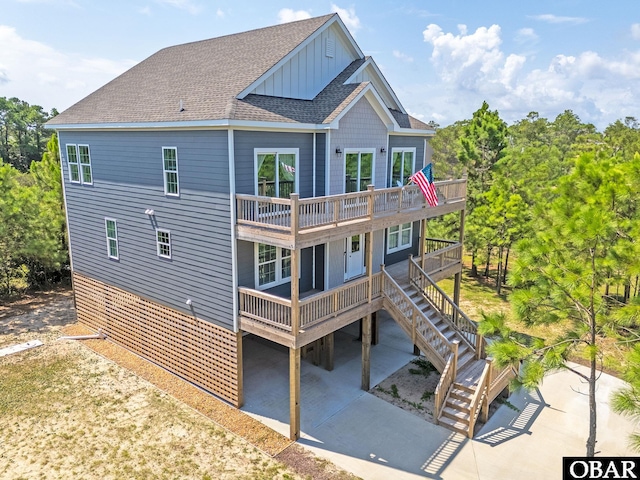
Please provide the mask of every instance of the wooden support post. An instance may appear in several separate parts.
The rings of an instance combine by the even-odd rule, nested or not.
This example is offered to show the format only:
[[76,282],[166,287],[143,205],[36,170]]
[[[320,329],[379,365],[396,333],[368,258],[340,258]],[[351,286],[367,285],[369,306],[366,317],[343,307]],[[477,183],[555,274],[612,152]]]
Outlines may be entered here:
[[332,371],[334,367],[334,331],[323,338],[324,344],[323,352],[324,358],[324,368],[328,371]]
[[300,326],[299,292],[299,279],[298,275],[299,269],[299,263],[300,249],[295,249],[291,251],[291,293],[290,291],[291,299],[291,320],[292,334],[294,337],[298,337]]
[[243,336],[241,330],[236,333],[236,337],[237,373],[237,408],[242,407],[244,403],[243,388]]
[[476,331],[476,345],[475,343],[476,354],[475,356],[477,360],[479,360],[485,357],[484,344],[484,339],[482,335]]
[[300,348],[289,348],[290,356],[289,366],[290,400],[290,438],[293,442],[300,438],[300,352]]
[[[461,277],[461,272],[457,272],[454,277],[454,284],[453,301],[455,305],[459,307],[460,301]],[[453,320],[454,324],[457,324],[458,318],[458,310],[454,308],[453,313]]]
[[371,314],[368,314],[363,320],[362,347],[362,379],[361,386],[363,390],[368,391],[370,388],[370,361],[371,339]]
[[482,415],[481,419],[484,424],[488,421],[489,413],[489,405],[490,407],[489,399],[489,395],[494,374],[493,363],[493,359],[489,357],[486,360],[489,366],[489,370],[486,381],[487,383],[487,394],[484,400],[481,413]]
[[456,339],[451,342],[453,349],[453,354],[452,369],[454,378],[455,378],[457,374],[458,354],[458,350],[460,341]]

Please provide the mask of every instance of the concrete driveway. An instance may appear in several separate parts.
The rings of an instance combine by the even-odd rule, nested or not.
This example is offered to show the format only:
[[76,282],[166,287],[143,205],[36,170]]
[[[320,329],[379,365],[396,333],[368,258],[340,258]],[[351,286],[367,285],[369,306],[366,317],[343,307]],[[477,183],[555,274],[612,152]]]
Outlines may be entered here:
[[[562,456],[584,456],[588,425],[587,385],[569,371],[548,376],[538,391],[514,393],[472,440],[427,422],[360,389],[361,367],[361,343],[357,341],[358,325],[354,324],[335,334],[335,368],[330,372],[303,360],[301,372],[301,444],[316,454],[367,480],[410,479],[422,478],[499,480],[504,479],[562,479]],[[244,382],[245,406],[241,409],[287,437],[289,433],[288,350],[268,341],[247,336],[244,345]],[[633,429],[632,423],[609,411],[610,394],[624,383],[608,374],[599,379],[598,396],[598,451],[601,456],[633,456],[627,445],[627,436]],[[371,386],[376,385],[414,358],[410,341],[390,317],[380,311],[380,342],[371,349]]]

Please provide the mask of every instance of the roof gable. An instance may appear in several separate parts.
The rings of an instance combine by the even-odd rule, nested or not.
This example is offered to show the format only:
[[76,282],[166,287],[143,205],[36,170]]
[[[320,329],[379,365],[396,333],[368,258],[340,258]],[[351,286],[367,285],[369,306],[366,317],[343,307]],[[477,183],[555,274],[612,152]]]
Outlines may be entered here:
[[332,18],[268,71],[239,94],[238,98],[244,98],[250,94],[266,95],[270,96],[310,100],[314,98],[339,74],[354,61],[365,57],[351,36],[338,15],[334,14]]

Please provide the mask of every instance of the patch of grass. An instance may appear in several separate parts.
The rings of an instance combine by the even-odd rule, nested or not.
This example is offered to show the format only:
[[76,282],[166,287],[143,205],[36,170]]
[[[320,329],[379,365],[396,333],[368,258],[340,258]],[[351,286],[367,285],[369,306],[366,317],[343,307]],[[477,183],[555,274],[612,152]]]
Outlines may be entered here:
[[434,391],[426,390],[425,390],[421,397],[421,400],[425,401],[429,401],[434,394]]
[[417,357],[419,358],[414,359],[411,363],[419,367],[416,369],[410,368],[409,371],[411,374],[418,375],[422,375],[426,377],[431,373],[437,370],[429,361],[421,357]]
[[400,398],[400,395],[399,395],[397,386],[394,384],[392,384],[391,387],[391,395],[395,398]]

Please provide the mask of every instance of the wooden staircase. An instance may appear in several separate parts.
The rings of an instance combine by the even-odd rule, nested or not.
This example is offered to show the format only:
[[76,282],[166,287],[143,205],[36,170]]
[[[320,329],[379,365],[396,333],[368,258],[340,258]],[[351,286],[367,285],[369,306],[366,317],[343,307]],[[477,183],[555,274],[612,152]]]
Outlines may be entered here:
[[[484,359],[485,340],[477,333],[476,326],[418,265],[411,257],[408,270],[392,266],[384,271],[389,285],[385,285],[385,307],[430,361],[441,372],[441,379],[435,394],[435,416],[438,424],[472,438],[476,421],[482,412],[486,422],[489,403],[506,387],[513,375],[509,368],[499,372],[495,370],[491,359]],[[438,348],[431,348],[435,341]]]

